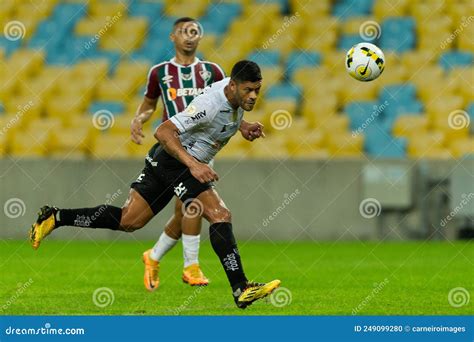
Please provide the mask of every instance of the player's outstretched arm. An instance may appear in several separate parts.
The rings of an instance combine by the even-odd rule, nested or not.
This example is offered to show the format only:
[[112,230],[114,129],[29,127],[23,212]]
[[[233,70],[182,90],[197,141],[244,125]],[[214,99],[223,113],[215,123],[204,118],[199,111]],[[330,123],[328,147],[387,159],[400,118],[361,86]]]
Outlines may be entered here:
[[218,176],[216,172],[206,164],[199,162],[184,149],[178,137],[179,131],[172,121],[168,120],[160,125],[155,132],[155,137],[160,143],[168,154],[169,154],[178,160],[189,168],[191,173],[196,179],[202,183],[205,183],[218,180]]
[[239,129],[243,137],[247,140],[252,141],[255,139],[260,138],[260,137],[265,138],[264,127],[264,125],[259,122],[253,122],[251,123],[244,120],[242,120],[241,124]]
[[145,136],[143,133],[143,124],[149,120],[153,113],[156,109],[158,99],[151,99],[145,96],[143,101],[138,108],[134,117],[131,123],[131,138],[134,143],[138,144],[142,144],[142,140]]

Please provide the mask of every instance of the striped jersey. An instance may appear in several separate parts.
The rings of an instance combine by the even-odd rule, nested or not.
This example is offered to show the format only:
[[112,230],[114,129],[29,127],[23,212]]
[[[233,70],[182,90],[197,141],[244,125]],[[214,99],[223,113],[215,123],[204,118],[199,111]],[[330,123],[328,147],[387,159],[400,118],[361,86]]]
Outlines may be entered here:
[[204,88],[213,83],[224,79],[225,75],[220,66],[215,63],[199,60],[197,57],[191,65],[179,65],[173,57],[172,59],[156,65],[151,68],[148,74],[146,90],[144,95],[151,99],[156,99],[161,96],[164,106],[163,121],[167,120],[178,113],[184,111],[194,98],[203,92]]

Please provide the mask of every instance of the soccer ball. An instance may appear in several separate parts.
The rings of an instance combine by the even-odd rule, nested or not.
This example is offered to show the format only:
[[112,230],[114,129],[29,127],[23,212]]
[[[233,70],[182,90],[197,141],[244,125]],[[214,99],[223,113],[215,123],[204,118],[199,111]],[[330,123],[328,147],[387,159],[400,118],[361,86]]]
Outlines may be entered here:
[[354,45],[348,52],[346,56],[346,69],[351,76],[357,80],[362,81],[370,81],[375,79],[380,76],[384,69],[385,65],[385,57],[381,49],[373,44],[364,42]]

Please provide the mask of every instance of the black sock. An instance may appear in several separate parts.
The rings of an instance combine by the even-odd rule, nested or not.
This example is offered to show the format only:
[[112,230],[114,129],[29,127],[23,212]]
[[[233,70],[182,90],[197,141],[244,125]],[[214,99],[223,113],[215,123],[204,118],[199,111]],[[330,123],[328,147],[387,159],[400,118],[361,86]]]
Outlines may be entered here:
[[65,226],[72,226],[88,228],[105,228],[115,230],[119,229],[120,222],[122,213],[122,209],[117,207],[106,205],[102,205],[92,208],[64,209],[59,209],[55,216],[56,218],[56,227]]
[[225,271],[231,286],[234,292],[238,288],[240,288],[246,284],[247,280],[244,273],[236,241],[232,229],[232,224],[227,222],[223,222],[219,223],[215,223],[210,226],[210,241],[215,252],[218,256]]

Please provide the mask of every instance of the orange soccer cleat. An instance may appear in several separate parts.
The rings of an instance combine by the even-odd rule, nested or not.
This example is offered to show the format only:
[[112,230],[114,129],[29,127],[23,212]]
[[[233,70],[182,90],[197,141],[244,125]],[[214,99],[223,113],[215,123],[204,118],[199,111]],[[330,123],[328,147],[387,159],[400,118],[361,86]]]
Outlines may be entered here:
[[159,285],[159,262],[152,259],[149,257],[150,250],[148,250],[143,253],[142,259],[145,265],[144,280],[144,284],[146,289],[151,292],[155,291]]
[[183,282],[187,283],[192,286],[205,286],[209,284],[209,280],[204,275],[199,266],[199,264],[193,264],[189,266],[184,268],[182,278]]

